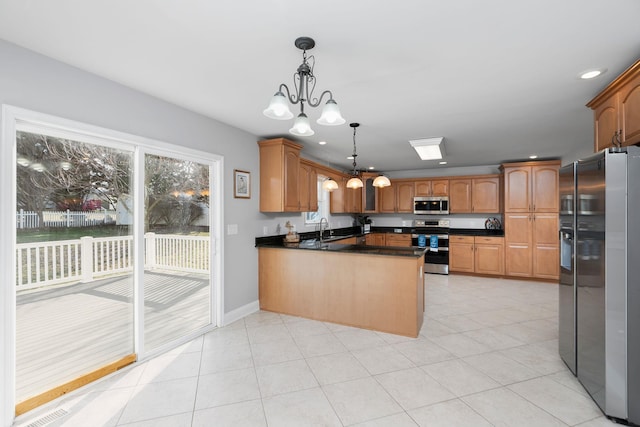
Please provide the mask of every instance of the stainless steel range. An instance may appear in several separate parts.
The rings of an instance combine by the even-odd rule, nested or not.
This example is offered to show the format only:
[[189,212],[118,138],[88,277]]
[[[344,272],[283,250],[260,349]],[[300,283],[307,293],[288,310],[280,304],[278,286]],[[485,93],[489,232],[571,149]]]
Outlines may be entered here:
[[425,273],[445,274],[449,274],[449,236],[450,220],[414,220],[412,235],[412,244],[414,247],[429,248],[425,254]]

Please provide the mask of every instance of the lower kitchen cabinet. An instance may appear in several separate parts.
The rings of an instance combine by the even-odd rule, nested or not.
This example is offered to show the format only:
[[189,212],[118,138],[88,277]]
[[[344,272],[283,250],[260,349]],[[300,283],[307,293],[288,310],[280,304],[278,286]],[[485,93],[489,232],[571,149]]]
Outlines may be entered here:
[[475,244],[474,252],[475,264],[475,273],[493,275],[504,275],[504,237],[484,237],[476,236],[474,244]]
[[370,233],[366,235],[365,239],[366,239],[365,243],[366,245],[377,246],[385,246],[386,242],[385,235],[384,233]]
[[386,246],[410,247],[412,245],[411,238],[411,234],[390,233],[386,233],[385,242]]
[[506,213],[505,218],[505,231],[506,259],[505,274],[509,276],[538,278],[555,280],[559,278],[559,267],[558,214],[554,213]]
[[500,237],[470,236],[459,236],[451,235],[449,238],[449,267],[451,272],[461,272],[494,275],[504,275],[504,238]]
[[474,266],[475,261],[474,256],[474,236],[457,236],[449,235],[449,270],[452,272],[465,272],[472,273],[475,271]]

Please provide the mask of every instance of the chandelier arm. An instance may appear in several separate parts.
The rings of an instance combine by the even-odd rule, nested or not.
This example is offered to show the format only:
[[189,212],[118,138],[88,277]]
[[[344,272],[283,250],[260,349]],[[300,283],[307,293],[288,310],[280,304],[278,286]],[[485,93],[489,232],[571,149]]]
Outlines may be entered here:
[[[333,98],[332,92],[329,90],[325,90],[320,96],[319,98],[308,98],[308,104],[312,107],[318,107],[322,102],[323,97],[328,94],[329,98],[328,100],[332,100]],[[315,79],[314,81],[314,87],[315,85]]]
[[280,83],[279,91],[284,93],[285,92],[288,99],[294,105],[299,102],[299,96],[297,100],[295,97],[295,94],[291,95],[290,91],[287,85],[283,83],[281,85]]

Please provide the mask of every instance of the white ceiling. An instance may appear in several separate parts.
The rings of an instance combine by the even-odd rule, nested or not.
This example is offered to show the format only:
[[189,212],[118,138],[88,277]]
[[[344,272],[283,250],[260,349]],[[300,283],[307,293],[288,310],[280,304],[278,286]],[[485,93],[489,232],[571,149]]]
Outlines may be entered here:
[[[494,165],[504,161],[527,159],[530,154],[556,158],[591,149],[593,143],[592,114],[584,105],[618,75],[640,57],[640,0],[399,0],[327,0],[319,2],[288,0],[211,1],[207,0],[0,0],[0,38],[171,102],[263,137],[285,136],[292,123],[268,119],[261,114],[281,82],[292,87],[292,77],[303,57],[293,43],[298,36],[314,37],[317,46],[308,53],[316,57],[317,93],[330,88],[348,123],[334,128],[315,124],[320,109],[306,109],[316,134],[306,138],[293,138],[305,144],[304,151],[320,159],[348,169],[351,161],[346,159],[352,150],[352,131],[348,122],[361,122],[357,137],[358,166],[388,171],[443,167],[435,161],[420,161],[407,140],[438,136],[445,137],[448,166]],[[608,68],[607,74],[590,81],[578,80],[577,73],[590,68]]]

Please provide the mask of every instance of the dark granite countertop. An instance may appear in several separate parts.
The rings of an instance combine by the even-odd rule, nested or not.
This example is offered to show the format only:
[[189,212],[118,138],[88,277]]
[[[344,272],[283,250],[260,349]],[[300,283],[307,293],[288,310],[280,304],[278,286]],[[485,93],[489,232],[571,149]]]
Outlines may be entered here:
[[[375,226],[371,228],[371,233],[419,234],[433,233],[433,229],[429,229],[417,227],[389,227]],[[332,234],[325,235],[324,243],[329,243],[345,238],[362,236],[366,233],[362,233],[360,227],[347,227],[333,230],[330,230]],[[504,230],[471,229],[459,228],[449,228],[449,235],[478,236],[483,236],[504,237]],[[283,242],[285,235],[276,235],[274,236],[257,237],[255,240],[255,247],[283,247]],[[300,236],[301,241],[317,240],[318,232],[302,232]],[[440,229],[436,228],[436,232],[446,232],[446,229]],[[343,246],[357,246],[355,245],[340,245]],[[303,248],[306,249],[314,249],[312,248]],[[371,245],[367,247],[373,248]]]
[[302,241],[299,243],[283,243],[281,239],[279,243],[274,242],[270,243],[262,243],[255,245],[259,248],[279,248],[295,250],[306,250],[330,252],[349,253],[354,253],[370,255],[399,256],[417,258],[423,256],[427,248],[374,246],[366,245],[343,244],[327,242],[320,242],[313,239]]
[[450,235],[476,236],[491,237],[504,237],[504,230],[500,229],[470,229],[454,228],[450,228]]

